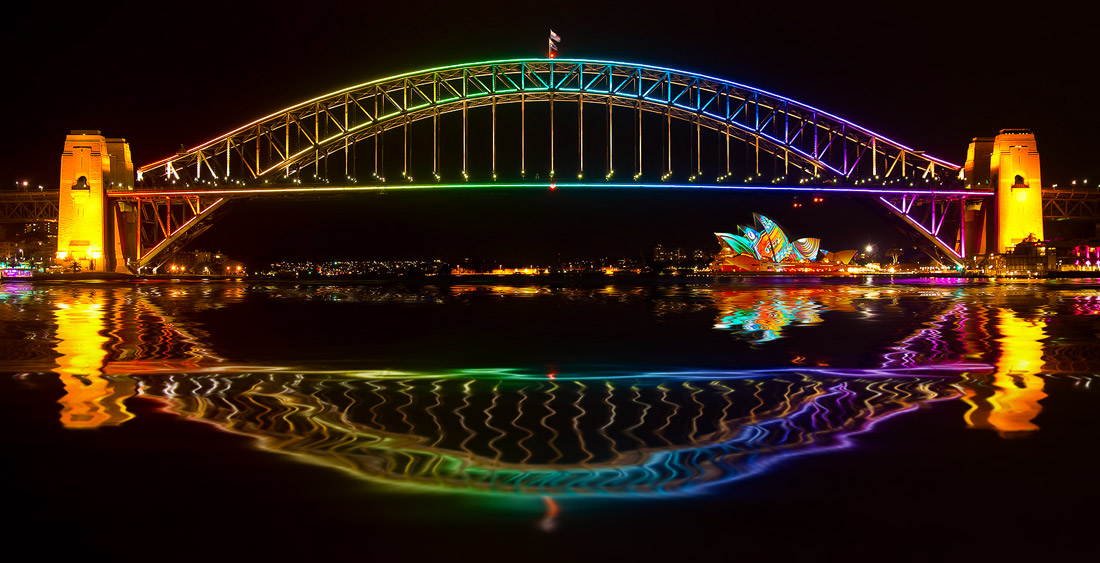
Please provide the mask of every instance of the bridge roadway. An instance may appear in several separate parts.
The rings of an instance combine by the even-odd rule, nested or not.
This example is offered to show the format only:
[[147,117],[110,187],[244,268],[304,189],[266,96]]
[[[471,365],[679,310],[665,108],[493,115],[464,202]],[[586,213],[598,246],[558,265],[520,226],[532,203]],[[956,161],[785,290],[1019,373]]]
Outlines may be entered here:
[[813,185],[751,185],[655,183],[633,182],[572,182],[537,181],[527,182],[400,184],[366,185],[333,185],[329,183],[261,186],[254,187],[229,185],[225,186],[191,187],[184,189],[138,189],[131,191],[108,191],[108,197],[121,199],[134,198],[178,197],[251,197],[286,194],[314,194],[411,190],[448,189],[452,190],[491,189],[511,190],[516,189],[661,190],[678,190],[683,189],[729,191],[807,193],[866,196],[930,195],[972,197],[987,197],[993,195],[991,190],[938,189],[934,188],[850,187]]
[[[181,196],[258,197],[283,194],[317,195],[362,192],[419,189],[551,189],[576,189],[581,188],[606,189],[676,189],[683,188],[712,190],[831,193],[841,195],[875,192],[882,194],[895,194],[901,192],[840,187],[707,185],[689,184],[685,185],[620,183],[590,184],[543,182],[539,183],[388,185],[382,186],[368,185],[334,186],[329,184],[319,185],[299,185],[295,187],[257,188],[230,186],[206,189],[117,191],[107,193],[109,198],[139,198]],[[58,220],[59,190],[46,190],[33,192],[0,192],[0,223],[23,223]],[[1074,190],[1043,188],[1043,218],[1050,220],[1100,220],[1100,190]],[[935,190],[936,194],[949,195],[959,194],[959,190]],[[967,196],[982,195],[987,196],[992,193],[967,190]]]

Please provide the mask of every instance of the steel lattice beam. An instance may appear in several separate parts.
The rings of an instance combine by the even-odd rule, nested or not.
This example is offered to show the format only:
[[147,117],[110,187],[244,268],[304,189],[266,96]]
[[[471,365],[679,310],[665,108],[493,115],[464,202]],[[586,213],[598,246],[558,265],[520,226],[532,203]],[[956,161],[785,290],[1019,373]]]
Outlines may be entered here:
[[346,147],[413,121],[435,119],[441,114],[483,106],[522,102],[577,101],[582,94],[586,102],[605,103],[663,114],[730,135],[774,155],[815,178],[822,177],[846,181],[872,177],[884,183],[924,181],[939,185],[952,181],[958,166],[912,149],[831,114],[784,97],[722,79],[654,66],[599,61],[534,59],[474,63],[415,72],[362,84],[302,103],[253,122],[175,156],[139,168],[139,184],[148,187],[271,183],[296,175]]
[[48,221],[57,221],[59,213],[59,191],[44,191],[42,192],[20,193],[8,193],[0,194],[0,223],[24,223]]
[[956,265],[964,265],[968,252],[965,246],[965,234],[963,220],[966,201],[973,196],[935,194],[929,195],[905,194],[900,196],[884,196],[879,198],[890,212],[912,227],[938,250],[942,257]]
[[1100,190],[1067,190],[1043,189],[1043,219],[1085,219],[1100,220]]
[[183,195],[148,197],[122,197],[116,195],[112,198],[120,213],[120,217],[127,212],[133,213],[135,226],[132,240],[127,240],[124,245],[132,245],[131,251],[134,258],[127,266],[136,272],[145,267],[157,267],[177,249],[200,234],[211,225],[207,220],[227,202],[227,198],[192,195]]

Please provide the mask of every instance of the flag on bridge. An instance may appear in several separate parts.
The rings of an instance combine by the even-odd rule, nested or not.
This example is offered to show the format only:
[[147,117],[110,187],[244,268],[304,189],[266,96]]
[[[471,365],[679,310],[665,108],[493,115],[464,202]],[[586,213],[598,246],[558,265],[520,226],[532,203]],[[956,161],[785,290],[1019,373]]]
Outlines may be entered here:
[[556,56],[558,49],[558,44],[561,40],[560,36],[551,29],[550,31],[548,47],[548,58],[553,58]]

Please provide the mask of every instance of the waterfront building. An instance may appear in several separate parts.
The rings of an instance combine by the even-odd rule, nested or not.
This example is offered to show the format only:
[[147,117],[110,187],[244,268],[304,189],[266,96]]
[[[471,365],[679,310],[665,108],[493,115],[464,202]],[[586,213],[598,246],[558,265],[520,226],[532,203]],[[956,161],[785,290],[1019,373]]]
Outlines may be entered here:
[[722,248],[711,264],[710,270],[715,273],[754,271],[827,272],[843,270],[855,254],[854,250],[835,252],[821,251],[820,240],[815,238],[802,238],[791,242],[783,230],[770,218],[754,213],[755,227],[739,226],[741,234],[715,233]]

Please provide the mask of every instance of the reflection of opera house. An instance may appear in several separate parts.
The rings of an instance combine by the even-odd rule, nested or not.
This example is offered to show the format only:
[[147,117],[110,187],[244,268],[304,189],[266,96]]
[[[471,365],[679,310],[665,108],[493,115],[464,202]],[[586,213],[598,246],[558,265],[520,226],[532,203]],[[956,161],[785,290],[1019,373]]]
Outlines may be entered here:
[[825,273],[846,271],[848,262],[854,257],[856,251],[827,252],[821,249],[819,238],[803,238],[792,242],[778,225],[767,217],[754,213],[757,228],[739,226],[742,235],[715,233],[721,245],[721,249],[709,268],[715,273],[738,272],[798,272]]

